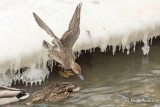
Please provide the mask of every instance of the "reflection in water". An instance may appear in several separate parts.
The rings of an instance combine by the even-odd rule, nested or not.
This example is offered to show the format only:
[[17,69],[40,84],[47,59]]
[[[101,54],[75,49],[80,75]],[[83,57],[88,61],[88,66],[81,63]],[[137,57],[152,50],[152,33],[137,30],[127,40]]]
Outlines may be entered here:
[[[13,86],[19,88],[24,88],[28,92],[32,94],[34,92],[42,89],[49,84],[64,81],[69,81],[78,83],[79,86],[81,86],[81,90],[73,97],[71,97],[63,101],[52,103],[37,102],[33,104],[33,107],[37,107],[60,106],[72,107],[81,106],[97,106],[101,107],[112,106],[156,106],[160,105],[160,68],[160,54],[160,43],[155,41],[151,47],[151,50],[148,56],[144,56],[140,47],[137,46],[136,52],[131,52],[128,56],[126,53],[122,53],[117,51],[114,56],[110,51],[105,53],[96,52],[92,54],[87,53],[81,56],[77,61],[80,65],[82,69],[82,73],[85,79],[84,81],[81,80],[75,75],[67,79],[60,76],[55,73],[58,70],[54,68],[52,73],[49,75],[49,79],[46,79],[42,84],[37,86],[33,85],[32,88],[30,85],[27,87],[21,83]],[[24,101],[13,104],[12,106],[25,106],[25,101]]]

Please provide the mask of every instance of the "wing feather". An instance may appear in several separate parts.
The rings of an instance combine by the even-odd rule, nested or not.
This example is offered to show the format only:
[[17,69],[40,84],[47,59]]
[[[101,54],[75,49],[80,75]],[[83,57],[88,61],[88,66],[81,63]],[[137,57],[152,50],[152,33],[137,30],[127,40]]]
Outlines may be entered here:
[[[61,46],[61,42],[57,36],[55,36],[55,35],[52,31],[45,23],[37,14],[33,12],[33,15],[38,25],[44,30],[52,37],[56,39],[51,42],[55,44],[54,45],[59,49],[55,49],[57,50],[55,51],[60,50]],[[55,48],[54,46],[53,50]],[[43,42],[43,44],[44,44],[44,43]]]
[[68,29],[63,35],[61,39],[60,39],[63,46],[70,48],[72,48],[74,44],[78,38],[80,33],[80,26],[79,28],[80,24],[80,16],[82,3],[80,3],[76,8],[76,9],[70,22]]

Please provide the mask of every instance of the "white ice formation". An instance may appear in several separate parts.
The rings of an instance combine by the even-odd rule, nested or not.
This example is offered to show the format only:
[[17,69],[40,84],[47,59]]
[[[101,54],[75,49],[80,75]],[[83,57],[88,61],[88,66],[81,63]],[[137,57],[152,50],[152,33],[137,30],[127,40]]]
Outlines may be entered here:
[[[48,59],[46,50],[43,48],[42,43],[43,40],[50,42],[52,38],[47,35],[46,32],[39,28],[33,17],[32,12],[37,13],[50,27],[56,35],[60,38],[63,33],[67,30],[69,22],[73,14],[77,4],[81,1],[77,0],[15,0],[17,1],[9,0],[0,0],[0,58],[0,73],[5,73],[9,69],[14,69],[16,70],[24,67],[39,66],[43,63],[43,66],[45,66]],[[81,13],[81,32],[79,38],[75,44],[73,49],[76,53],[77,50],[79,56],[81,49],[86,50],[98,47],[100,47],[101,51],[105,51],[107,46],[112,46],[113,54],[114,54],[116,50],[116,46],[119,46],[119,49],[123,51],[127,48],[127,55],[132,46],[135,51],[135,46],[137,41],[142,41],[144,44],[143,50],[144,54],[148,54],[150,48],[148,41],[154,37],[158,36],[160,33],[160,0],[84,0]]]
[[[45,80],[46,76],[50,75],[49,74],[49,71],[47,69],[37,68],[34,66],[31,67],[25,71],[24,70],[24,74],[23,72],[20,78],[20,80],[24,81],[25,83],[26,81],[26,86],[30,81],[31,87],[33,83],[37,84],[38,81],[40,85],[41,83],[41,82]],[[35,75],[36,74],[38,75]]]

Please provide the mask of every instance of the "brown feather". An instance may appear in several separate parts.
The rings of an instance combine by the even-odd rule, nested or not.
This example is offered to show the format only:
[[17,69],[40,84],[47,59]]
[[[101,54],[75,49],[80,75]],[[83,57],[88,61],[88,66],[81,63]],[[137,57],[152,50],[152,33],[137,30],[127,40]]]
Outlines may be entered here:
[[80,22],[80,16],[82,3],[80,3],[77,7],[71,20],[67,31],[64,33],[60,40],[61,40],[62,45],[69,48],[72,48],[74,44],[78,38],[80,33],[80,26],[79,28]]

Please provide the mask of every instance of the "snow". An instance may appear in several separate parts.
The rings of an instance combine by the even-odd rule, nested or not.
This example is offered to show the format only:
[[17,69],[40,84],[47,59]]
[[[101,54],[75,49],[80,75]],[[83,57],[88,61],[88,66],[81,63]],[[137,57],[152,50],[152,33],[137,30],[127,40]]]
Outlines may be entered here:
[[[45,69],[45,65],[48,59],[47,55],[47,51],[43,48],[42,43],[43,39],[49,42],[53,39],[47,35],[48,34],[39,27],[33,17],[32,12],[37,13],[50,27],[56,35],[60,38],[63,33],[67,30],[69,22],[73,14],[77,4],[81,1],[79,0],[15,0],[17,1],[9,0],[0,0],[0,50],[1,48],[0,57],[0,73],[5,73],[9,69],[14,69],[16,70],[25,67],[30,67],[35,65],[39,66],[43,63],[43,68],[42,73]],[[137,41],[142,41],[144,44],[143,50],[144,54],[148,54],[150,49],[149,45],[148,40],[159,35],[160,33],[160,0],[84,0],[83,2],[81,14],[81,31],[80,36],[74,46],[73,50],[79,52],[79,55],[82,49],[85,50],[97,47],[101,47],[101,51],[105,51],[107,46],[113,46],[113,55],[116,50],[116,46],[119,46],[121,50],[128,49],[127,54],[129,54],[130,47],[135,47]]]

